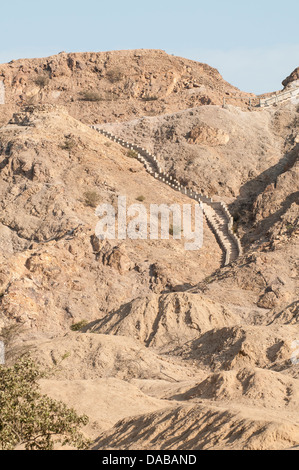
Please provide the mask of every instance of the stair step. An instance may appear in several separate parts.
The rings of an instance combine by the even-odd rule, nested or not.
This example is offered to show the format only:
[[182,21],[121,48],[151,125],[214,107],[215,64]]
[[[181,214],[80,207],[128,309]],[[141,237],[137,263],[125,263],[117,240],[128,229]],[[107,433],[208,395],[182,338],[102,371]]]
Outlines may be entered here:
[[[193,199],[197,196],[197,200],[201,202],[205,217],[226,251],[226,258],[228,254],[230,259],[236,259],[239,255],[239,247],[236,247],[236,242],[231,238],[232,234],[231,230],[228,226],[228,213],[225,208],[218,207],[219,203],[213,202],[211,198],[193,193],[191,197]],[[135,149],[142,154],[140,160],[143,162],[146,169],[151,175],[154,175],[155,169],[159,174],[158,179],[166,184],[176,185],[173,189],[183,192],[186,189],[175,179],[170,180],[168,176],[166,176],[160,168],[156,158],[144,149],[119,139],[110,133],[90,125],[90,127],[114,141],[125,147]],[[271,99],[274,101],[275,97],[264,101],[262,105],[267,106]],[[216,204],[216,208],[212,206]]]

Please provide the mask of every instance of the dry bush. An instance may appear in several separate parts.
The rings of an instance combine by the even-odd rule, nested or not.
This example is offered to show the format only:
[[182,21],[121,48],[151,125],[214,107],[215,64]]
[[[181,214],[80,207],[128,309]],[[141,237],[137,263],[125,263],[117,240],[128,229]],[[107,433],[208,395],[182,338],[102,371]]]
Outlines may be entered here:
[[138,156],[137,152],[136,152],[133,150],[129,150],[127,153],[127,157],[131,158],[135,158],[135,160]]
[[40,75],[34,79],[34,83],[41,88],[43,88],[47,86],[50,80],[48,76],[44,75]]
[[81,99],[82,101],[86,101],[95,102],[102,101],[102,99],[100,95],[97,92],[93,91],[89,91],[87,90],[80,93]]
[[158,100],[158,96],[154,95],[144,95],[142,98],[143,101],[154,101]]
[[122,71],[118,68],[114,68],[114,69],[109,70],[106,75],[108,79],[111,83],[116,83],[120,81],[123,77],[123,75]]
[[99,199],[99,194],[95,191],[86,191],[84,194],[85,201],[85,205],[91,207],[96,208],[99,203],[100,197]]
[[75,140],[71,137],[67,136],[65,139],[64,143],[59,147],[64,150],[69,150],[69,151],[74,149],[75,148],[77,144]]

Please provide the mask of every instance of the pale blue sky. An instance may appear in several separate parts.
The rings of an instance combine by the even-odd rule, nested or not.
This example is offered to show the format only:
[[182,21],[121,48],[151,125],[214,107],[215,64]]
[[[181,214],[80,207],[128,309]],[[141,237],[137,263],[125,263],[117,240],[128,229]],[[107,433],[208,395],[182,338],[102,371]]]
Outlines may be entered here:
[[245,91],[260,93],[282,89],[281,82],[299,64],[299,37],[298,30],[299,4],[298,0],[290,0],[286,3],[279,0],[253,0],[245,2],[241,0],[158,0],[111,0],[101,1],[53,0],[46,3],[41,0],[17,0],[9,2],[1,2],[0,13],[0,63],[24,57],[44,57],[64,51],[68,52],[99,51],[142,48],[163,49],[168,53],[207,63],[217,68],[226,80]]

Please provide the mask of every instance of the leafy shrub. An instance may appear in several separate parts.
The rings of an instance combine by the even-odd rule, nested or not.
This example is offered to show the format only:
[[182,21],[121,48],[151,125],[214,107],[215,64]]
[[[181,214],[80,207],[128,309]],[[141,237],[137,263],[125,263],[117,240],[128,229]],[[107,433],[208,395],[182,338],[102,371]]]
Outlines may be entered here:
[[85,320],[81,320],[80,322],[74,324],[70,327],[72,331],[79,331],[87,325],[89,323]]
[[85,449],[89,447],[90,443],[78,429],[87,424],[88,420],[87,416],[79,416],[74,409],[70,409],[63,403],[41,394],[38,383],[39,379],[45,376],[29,356],[18,360],[12,367],[0,366],[0,450],[12,450],[21,445],[27,450],[53,450],[55,442],[60,442],[62,446],[71,445],[79,449]]
[[136,199],[137,201],[142,202],[145,200],[145,196],[141,195],[142,196],[138,196]]

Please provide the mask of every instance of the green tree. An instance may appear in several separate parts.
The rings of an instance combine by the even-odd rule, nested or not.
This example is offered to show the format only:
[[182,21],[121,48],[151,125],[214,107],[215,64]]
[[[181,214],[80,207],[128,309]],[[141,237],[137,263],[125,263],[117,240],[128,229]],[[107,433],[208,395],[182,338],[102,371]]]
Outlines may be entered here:
[[59,442],[63,446],[68,444],[80,450],[88,448],[90,443],[80,431],[80,427],[86,425],[88,421],[87,416],[79,416],[75,410],[69,408],[63,403],[41,394],[39,387],[38,380],[45,376],[30,357],[26,356],[18,360],[12,367],[0,366],[0,450],[13,450],[19,445],[24,445],[26,450],[53,450],[55,442]]

